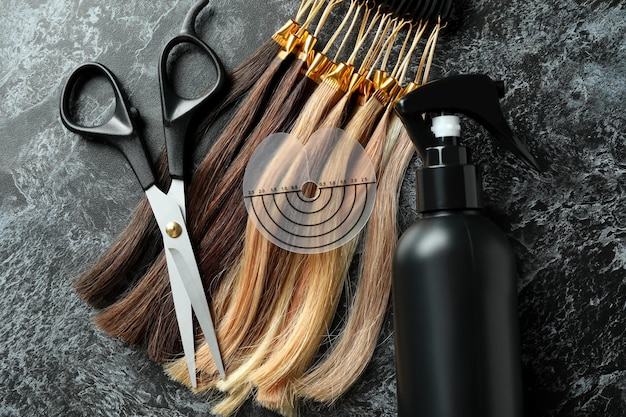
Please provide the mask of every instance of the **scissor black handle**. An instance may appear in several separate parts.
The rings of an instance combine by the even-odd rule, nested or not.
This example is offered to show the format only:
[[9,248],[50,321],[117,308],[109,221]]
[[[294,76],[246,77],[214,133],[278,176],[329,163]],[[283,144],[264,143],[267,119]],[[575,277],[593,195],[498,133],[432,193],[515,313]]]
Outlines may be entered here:
[[[185,140],[189,121],[198,108],[216,97],[223,87],[225,80],[225,71],[219,58],[209,46],[197,37],[194,27],[196,18],[203,7],[207,4],[209,0],[200,0],[190,10],[187,14],[180,34],[169,41],[162,51],[160,60],[159,77],[163,118],[170,176],[174,178],[182,179],[184,174],[183,163]],[[216,71],[216,80],[214,85],[200,96],[192,99],[184,98],[177,94],[167,72],[167,63],[169,55],[175,47],[184,44],[191,44],[200,49],[212,62]]]
[[[144,143],[136,127],[136,123],[139,116],[137,110],[131,107],[126,97],[123,93],[119,82],[111,71],[102,64],[94,62],[90,62],[81,65],[73,71],[64,85],[61,96],[60,111],[61,120],[65,127],[72,132],[94,140],[107,143],[119,149],[127,159],[144,190],[148,188],[156,182],[151,165],[149,161]],[[72,93],[76,93],[81,86],[81,80],[92,78],[98,76],[104,76],[110,84],[113,90],[115,99],[115,108],[112,116],[99,126],[84,126],[72,120],[70,106],[71,108]]]

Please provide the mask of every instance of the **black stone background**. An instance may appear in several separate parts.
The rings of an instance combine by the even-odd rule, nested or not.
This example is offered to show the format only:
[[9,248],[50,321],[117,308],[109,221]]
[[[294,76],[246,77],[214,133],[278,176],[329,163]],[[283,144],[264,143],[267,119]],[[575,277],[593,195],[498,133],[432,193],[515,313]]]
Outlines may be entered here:
[[[537,175],[486,139],[486,134],[473,123],[466,124],[466,140],[483,172],[487,214],[509,235],[518,259],[526,416],[595,416],[618,417],[626,416],[626,156],[624,103],[626,99],[626,8],[621,1],[464,0],[456,9],[452,24],[441,35],[432,78],[458,73],[480,72],[505,81],[508,88],[503,107],[512,127],[546,169]],[[192,2],[61,0],[4,1],[0,21],[0,264],[0,416],[184,416],[209,415],[210,403],[171,381],[141,351],[101,334],[90,321],[94,312],[73,294],[68,280],[93,262],[125,225],[142,192],[121,156],[114,150],[86,143],[63,129],[57,116],[61,84],[74,66],[91,59],[107,64],[119,77],[144,117],[151,153],[155,158],[162,143],[156,69],[158,54],[165,41],[176,33]],[[200,34],[216,51],[229,69],[240,63],[296,11],[298,1],[214,0],[197,25]],[[354,388],[332,407],[306,403],[301,408],[301,416],[395,416],[395,389],[391,311],[372,363]],[[414,222],[414,160],[407,174],[401,198],[401,229]],[[267,416],[274,415],[247,402],[239,416]]]

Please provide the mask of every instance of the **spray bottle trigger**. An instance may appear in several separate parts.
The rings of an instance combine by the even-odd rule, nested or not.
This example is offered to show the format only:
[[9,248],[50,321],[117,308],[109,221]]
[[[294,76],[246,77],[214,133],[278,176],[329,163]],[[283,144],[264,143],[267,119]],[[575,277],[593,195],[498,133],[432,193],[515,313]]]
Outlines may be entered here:
[[539,167],[535,159],[528,150],[525,145],[514,136],[502,112],[499,100],[504,94],[504,84],[500,82],[495,82],[485,75],[478,74],[452,76],[425,84],[399,100],[396,105],[396,111],[405,124],[406,128],[421,155],[436,142],[434,137],[424,122],[422,118],[422,113],[433,112],[460,113],[472,118],[484,127],[506,148],[532,168],[539,171]]

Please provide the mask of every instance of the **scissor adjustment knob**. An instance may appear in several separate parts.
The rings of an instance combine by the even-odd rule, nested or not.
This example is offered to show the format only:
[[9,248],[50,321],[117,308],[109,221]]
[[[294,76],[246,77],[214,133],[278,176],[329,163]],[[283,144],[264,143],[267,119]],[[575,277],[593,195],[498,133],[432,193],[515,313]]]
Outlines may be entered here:
[[167,235],[171,237],[171,238],[175,238],[179,237],[182,233],[183,231],[182,227],[179,223],[172,221],[166,225],[165,232],[166,230]]

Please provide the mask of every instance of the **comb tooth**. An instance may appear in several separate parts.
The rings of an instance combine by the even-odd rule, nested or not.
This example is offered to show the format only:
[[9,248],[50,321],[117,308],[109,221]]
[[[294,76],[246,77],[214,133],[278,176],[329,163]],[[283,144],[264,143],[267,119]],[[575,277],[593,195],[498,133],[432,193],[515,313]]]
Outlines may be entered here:
[[448,18],[453,4],[453,0],[438,0],[433,2],[433,7],[427,11],[428,14],[425,18],[433,23],[440,18],[442,23]]
[[428,18],[428,20],[432,22],[432,23],[436,23],[440,15],[441,9],[445,2],[444,0],[438,0],[433,2],[434,4],[430,11]]
[[423,17],[425,21],[429,21],[433,18],[435,14],[436,6],[438,5],[439,1],[433,0],[431,0],[427,2],[428,4],[424,11],[423,12]]
[[393,14],[397,17],[401,18],[405,18],[408,10],[408,6],[410,5],[410,0],[402,0],[394,2],[394,9]]
[[453,8],[453,0],[445,0],[444,3],[440,12],[440,16],[442,21],[443,22],[447,21],[450,16],[451,12]]
[[376,6],[380,8],[380,11],[385,14],[391,14],[394,8],[392,4],[396,2],[393,0],[376,0],[372,2],[376,5]]
[[413,6],[409,12],[410,16],[411,14],[411,18],[414,22],[418,22],[424,20],[425,20],[424,12],[430,2],[429,0],[419,0],[414,2]]
[[395,17],[402,17],[403,13],[403,9],[406,9],[406,7],[412,0],[379,0],[375,2],[382,8],[382,10],[385,14],[389,14]]
[[380,4],[381,3],[385,3],[384,1],[374,0],[357,0],[357,3],[364,5],[368,8],[373,8]]
[[412,1],[410,0],[376,0],[374,3],[381,8],[381,11],[386,14],[401,18],[405,17],[406,12],[409,8]]
[[409,9],[411,4],[411,0],[402,0],[400,1],[396,1],[394,7],[396,16],[401,18],[405,18]]

